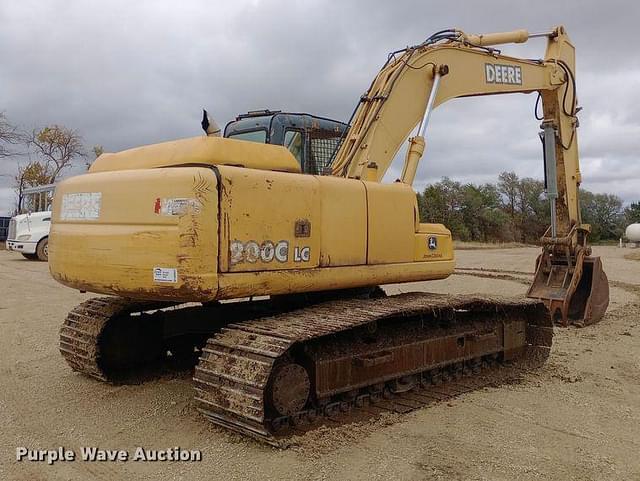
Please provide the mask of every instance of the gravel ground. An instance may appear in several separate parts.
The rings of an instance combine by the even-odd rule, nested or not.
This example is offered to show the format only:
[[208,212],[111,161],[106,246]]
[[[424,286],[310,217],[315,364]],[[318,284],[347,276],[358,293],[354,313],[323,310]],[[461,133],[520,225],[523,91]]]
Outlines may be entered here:
[[[630,250],[604,246],[594,250],[602,258],[611,282],[611,306],[602,323],[582,329],[557,329],[551,357],[543,369],[523,374],[514,382],[469,393],[450,401],[404,415],[389,415],[373,421],[330,429],[322,428],[300,437],[291,449],[278,450],[232,435],[205,422],[193,408],[190,373],[172,374],[138,385],[114,386],[101,384],[72,373],[57,352],[58,329],[67,311],[89,296],[60,286],[49,277],[46,264],[24,260],[20,255],[0,250],[0,328],[0,422],[0,480],[161,479],[354,479],[437,479],[492,480],[535,479],[623,480],[640,478],[640,262],[623,258]],[[538,250],[531,248],[506,249],[458,251],[458,266],[466,269],[446,280],[387,287],[390,292],[417,290],[461,293],[524,294]],[[60,446],[79,452],[81,446],[133,450],[138,446],[161,449],[173,447],[202,450],[201,462],[58,462],[52,465],[41,462],[14,461],[19,445],[33,449],[55,449]],[[483,267],[490,271],[471,270]]]

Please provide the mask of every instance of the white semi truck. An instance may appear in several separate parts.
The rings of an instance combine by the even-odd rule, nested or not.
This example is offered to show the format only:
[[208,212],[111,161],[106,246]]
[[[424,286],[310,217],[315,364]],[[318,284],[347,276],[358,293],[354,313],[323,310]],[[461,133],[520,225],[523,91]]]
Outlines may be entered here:
[[51,211],[37,212],[17,215],[10,220],[8,234],[6,242],[6,248],[11,251],[20,252],[26,259],[48,261],[48,239],[51,221]]
[[11,251],[20,252],[26,259],[48,261],[48,240],[51,221],[51,214],[50,207],[55,185],[49,184],[24,189],[22,207],[28,208],[30,212],[14,216],[9,223],[6,248]]

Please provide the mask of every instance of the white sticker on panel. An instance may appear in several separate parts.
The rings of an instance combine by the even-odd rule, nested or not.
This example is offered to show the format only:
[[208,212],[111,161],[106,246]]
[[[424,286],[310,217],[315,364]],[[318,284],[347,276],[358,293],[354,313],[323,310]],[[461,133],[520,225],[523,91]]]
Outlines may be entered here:
[[156,214],[168,216],[181,216],[190,213],[199,214],[201,210],[201,204],[196,198],[157,198],[155,202],[154,210]]
[[68,193],[63,195],[61,212],[60,216],[62,220],[95,220],[99,218],[101,206],[101,192],[87,192],[83,193]]
[[154,267],[153,272],[153,278],[155,282],[168,283],[177,283],[178,277],[176,268],[172,268]]

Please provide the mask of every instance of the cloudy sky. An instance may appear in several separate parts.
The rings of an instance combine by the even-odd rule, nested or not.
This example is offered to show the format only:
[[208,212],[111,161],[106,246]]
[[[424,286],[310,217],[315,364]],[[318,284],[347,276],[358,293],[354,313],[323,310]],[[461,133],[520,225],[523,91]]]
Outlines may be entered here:
[[[418,43],[435,31],[453,26],[475,34],[524,28],[534,33],[564,23],[577,49],[578,96],[581,107],[579,137],[584,187],[592,191],[616,193],[627,202],[640,199],[640,56],[636,42],[640,3],[631,1],[470,1],[447,2],[426,0],[382,2],[336,1],[159,1],[3,0],[0,5],[0,111],[24,130],[57,123],[79,130],[88,149],[99,143],[109,151],[200,134],[201,107],[206,107],[221,125],[247,110],[263,108],[303,111],[346,121],[360,95],[364,92],[391,50]],[[541,147],[537,135],[539,122],[533,118],[535,95],[516,95],[455,100],[440,107],[433,114],[428,135],[428,148],[417,175],[416,189],[445,176],[465,182],[493,181],[502,170],[513,170],[522,176],[542,177]],[[24,157],[0,163],[0,214],[11,211],[14,201],[10,177]],[[502,52],[537,59],[544,54],[545,40],[534,39],[522,46],[504,47]]]

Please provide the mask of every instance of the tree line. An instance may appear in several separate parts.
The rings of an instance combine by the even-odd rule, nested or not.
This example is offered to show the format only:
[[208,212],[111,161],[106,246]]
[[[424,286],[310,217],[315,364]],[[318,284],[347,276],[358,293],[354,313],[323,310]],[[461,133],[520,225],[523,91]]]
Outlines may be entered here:
[[[426,187],[423,192],[418,194],[418,203],[421,219],[430,222],[442,223],[450,229],[455,239],[465,241],[536,243],[550,225],[550,214],[549,203],[544,193],[544,182],[529,177],[521,178],[514,172],[502,172],[499,176],[497,182],[478,185],[471,183],[462,184],[445,177],[440,181]],[[622,200],[618,196],[611,194],[596,194],[580,188],[580,199],[583,223],[591,224],[592,230],[591,237],[593,241],[620,239],[627,224],[640,221],[640,202],[634,202],[624,209]]]

